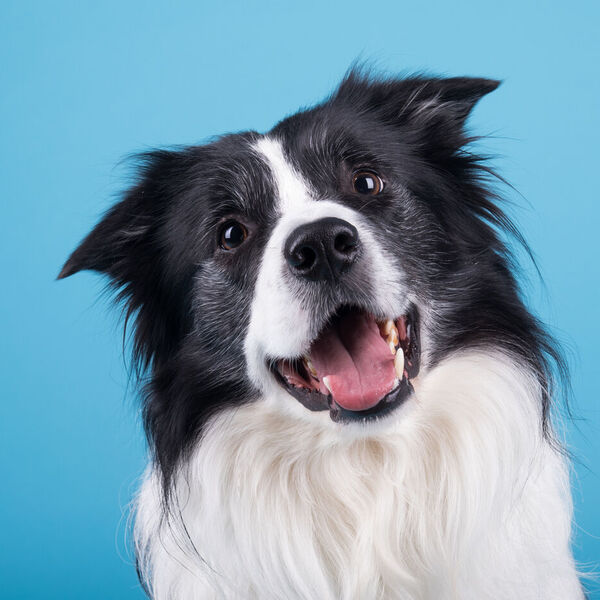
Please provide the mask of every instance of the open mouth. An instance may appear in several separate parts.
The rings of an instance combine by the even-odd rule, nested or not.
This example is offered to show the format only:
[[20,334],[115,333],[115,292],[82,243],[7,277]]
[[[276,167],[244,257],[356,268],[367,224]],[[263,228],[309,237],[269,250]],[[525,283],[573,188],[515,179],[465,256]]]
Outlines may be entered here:
[[411,395],[413,388],[411,381],[418,375],[420,353],[418,339],[418,313],[414,307],[405,315],[395,319],[379,320],[369,313],[359,308],[346,306],[339,309],[321,331],[304,356],[296,359],[282,359],[271,361],[272,369],[279,384],[311,411],[329,410],[332,421],[338,422],[373,419],[383,416],[398,407]]

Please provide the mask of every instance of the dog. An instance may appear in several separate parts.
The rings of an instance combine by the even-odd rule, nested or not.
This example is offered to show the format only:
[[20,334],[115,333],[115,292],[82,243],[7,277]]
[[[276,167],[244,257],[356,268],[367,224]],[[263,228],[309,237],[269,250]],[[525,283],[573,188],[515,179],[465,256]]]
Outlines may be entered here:
[[551,407],[562,362],[560,350],[522,299],[507,236],[520,236],[493,191],[491,167],[474,150],[465,122],[477,102],[500,84],[495,80],[467,77],[385,77],[355,67],[324,102],[285,118],[265,135],[252,131],[223,136],[204,145],[150,152],[140,156],[139,179],[73,252],[59,275],[61,279],[86,268],[106,275],[134,328],[133,357],[143,385],[143,415],[151,456],[136,502],[134,533],[139,579],[153,599],[367,600],[386,599],[579,599],[585,597],[570,548],[572,504],[569,488],[569,463],[552,425]]

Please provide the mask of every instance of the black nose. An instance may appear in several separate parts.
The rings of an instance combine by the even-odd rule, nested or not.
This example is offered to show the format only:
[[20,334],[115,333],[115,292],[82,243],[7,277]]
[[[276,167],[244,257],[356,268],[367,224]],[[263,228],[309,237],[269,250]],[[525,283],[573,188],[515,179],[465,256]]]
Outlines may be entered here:
[[295,275],[312,281],[325,280],[333,281],[338,278],[352,266],[358,256],[360,249],[360,242],[357,230],[354,226],[347,222],[338,218],[328,217],[300,226],[291,233],[286,242],[284,250],[284,254],[290,269]]

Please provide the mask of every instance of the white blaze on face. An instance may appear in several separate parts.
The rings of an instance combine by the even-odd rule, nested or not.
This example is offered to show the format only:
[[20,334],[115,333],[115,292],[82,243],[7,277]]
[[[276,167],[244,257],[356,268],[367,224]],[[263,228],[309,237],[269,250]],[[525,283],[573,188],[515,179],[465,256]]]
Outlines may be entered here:
[[286,282],[287,263],[284,256],[285,241],[298,226],[328,217],[334,217],[347,221],[357,229],[363,250],[360,260],[366,262],[375,303],[391,317],[400,315],[407,307],[408,301],[403,291],[402,272],[392,256],[383,249],[373,230],[359,213],[336,202],[318,199],[309,184],[285,157],[281,143],[276,139],[264,137],[255,144],[255,150],[268,166],[272,174],[277,195],[275,203],[279,218],[266,245],[257,279],[248,330],[245,342],[245,351],[250,377],[259,388],[263,388],[270,379],[266,371],[265,361],[267,357],[275,358],[296,357],[307,351],[310,342],[318,332],[314,330],[314,317],[309,308],[302,305],[295,291]]
[[255,148],[269,167],[275,179],[275,188],[278,194],[277,203],[280,213],[284,214],[292,212],[313,202],[314,197],[307,183],[302,177],[286,159],[280,142],[272,138],[264,137],[256,143]]

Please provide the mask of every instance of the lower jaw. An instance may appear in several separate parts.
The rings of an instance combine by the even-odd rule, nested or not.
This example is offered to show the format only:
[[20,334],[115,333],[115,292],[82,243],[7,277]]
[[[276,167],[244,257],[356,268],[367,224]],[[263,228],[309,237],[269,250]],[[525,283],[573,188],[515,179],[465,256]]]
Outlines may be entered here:
[[374,407],[363,411],[353,411],[345,409],[337,404],[330,396],[329,401],[329,408],[332,421],[341,423],[360,422],[364,422],[376,420],[385,417],[405,403],[412,394],[414,390],[412,384],[404,377],[400,382],[397,387],[384,396]]
[[354,411],[343,408],[333,400],[331,395],[327,397],[317,392],[310,393],[302,392],[294,393],[294,389],[287,387],[278,372],[274,372],[275,376],[283,388],[307,409],[313,412],[322,412],[328,410],[332,421],[337,423],[370,422],[387,416],[406,402],[414,392],[413,384],[404,376],[395,388],[382,397],[376,405],[363,411]]

